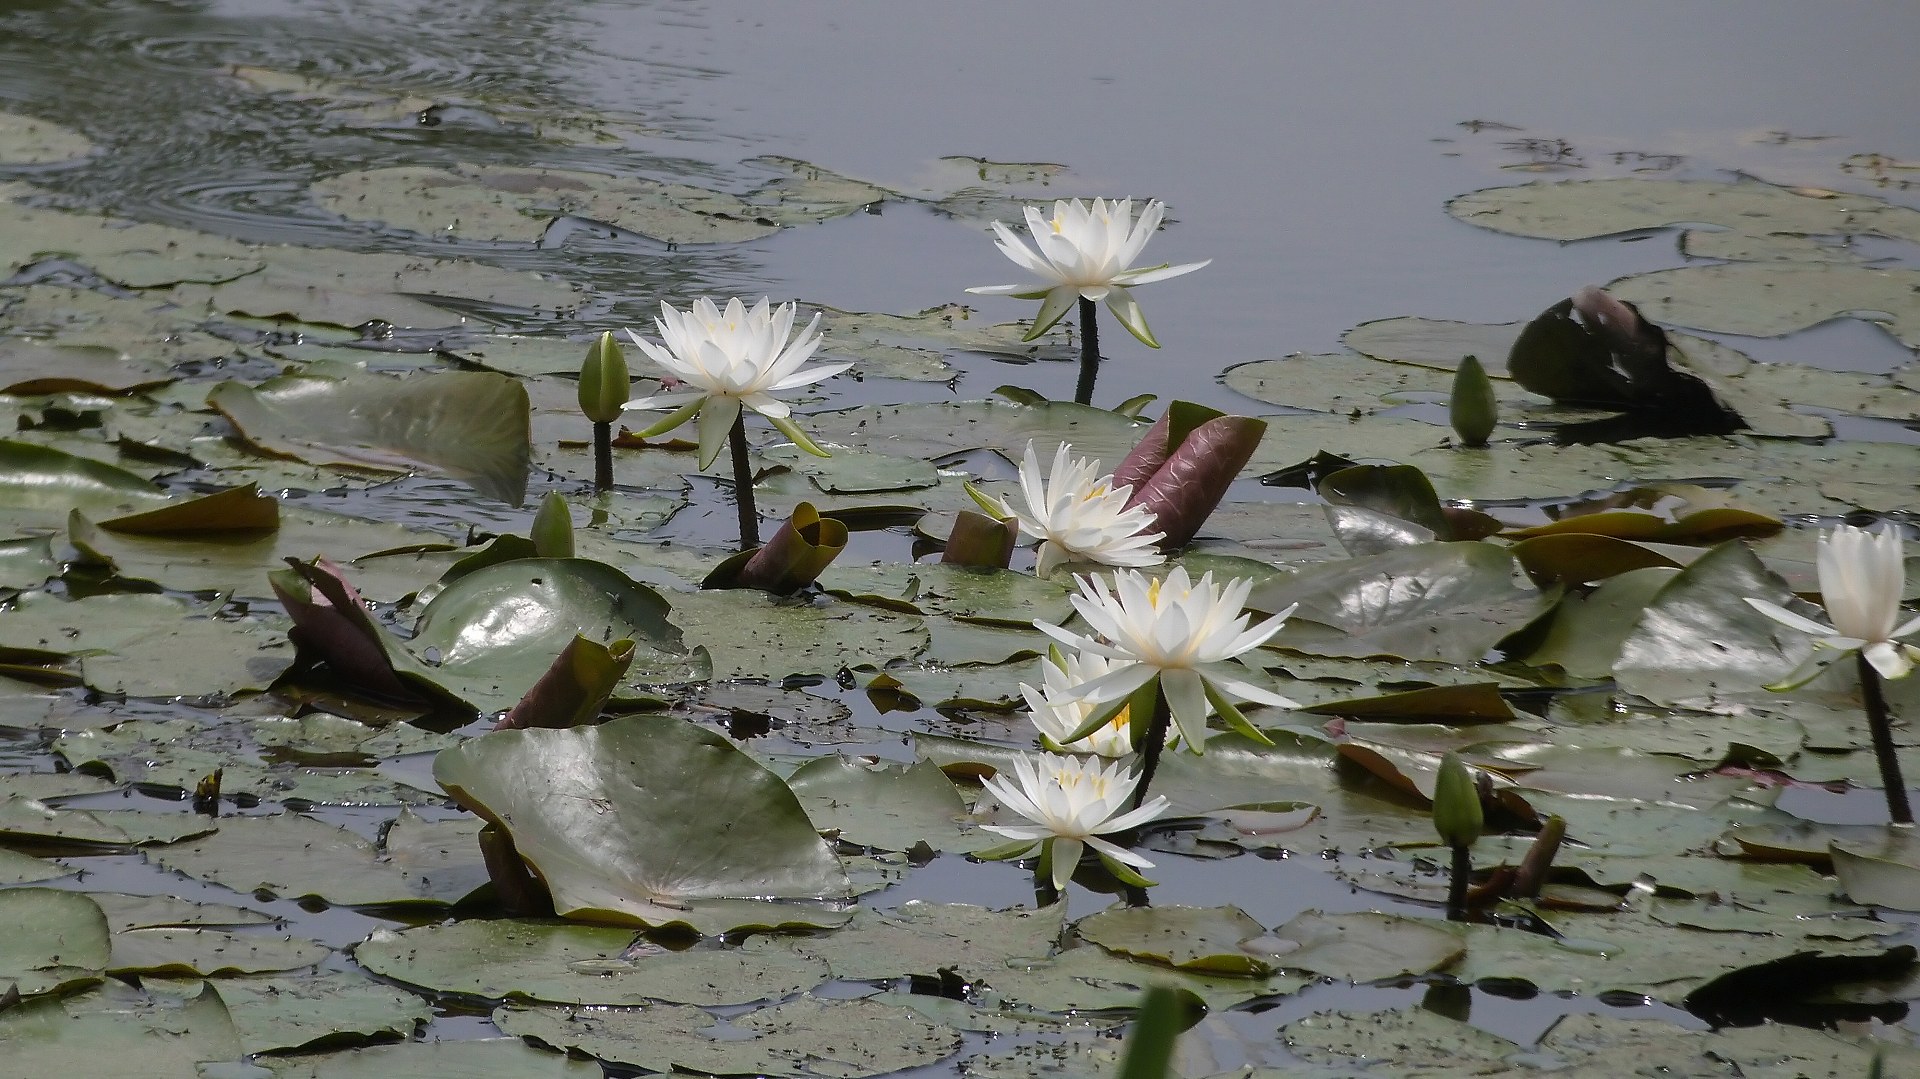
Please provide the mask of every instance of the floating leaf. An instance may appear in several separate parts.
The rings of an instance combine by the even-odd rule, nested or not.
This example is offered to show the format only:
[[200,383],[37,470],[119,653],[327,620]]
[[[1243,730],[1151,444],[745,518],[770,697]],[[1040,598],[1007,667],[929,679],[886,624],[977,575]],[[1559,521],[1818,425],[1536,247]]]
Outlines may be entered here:
[[968,813],[958,791],[939,768],[924,760],[911,765],[861,761],[838,754],[811,759],[788,776],[788,782],[816,827],[846,843],[903,852],[923,842],[935,850],[968,851],[1001,844],[1003,838],[960,825]]
[[1324,913],[1308,910],[1273,931],[1272,937],[1298,944],[1297,950],[1282,952],[1273,960],[1278,965],[1356,982],[1369,982],[1407,975],[1429,974],[1447,967],[1465,952],[1458,939],[1430,921],[1372,912]]
[[1254,587],[1247,604],[1261,611],[1280,611],[1297,602],[1301,606],[1273,644],[1316,654],[1361,656],[1384,655],[1458,663],[1476,663],[1501,638],[1542,611],[1546,598],[1517,578],[1517,567],[1506,551],[1478,542],[1454,542],[1396,549],[1368,557],[1312,565]]
[[193,842],[179,843],[153,852],[154,864],[243,893],[263,891],[289,899],[319,898],[344,906],[450,905],[467,896],[486,879],[477,847],[467,847],[463,858],[412,868],[395,859],[397,838],[389,832],[385,859],[380,848],[350,831],[292,813],[273,816],[227,818],[220,831]]
[[354,947],[354,959],[377,975],[435,991],[496,1000],[510,999],[603,1006],[637,1005],[658,1000],[714,1006],[781,998],[819,983],[828,973],[825,963],[760,937],[738,947],[707,947],[675,952],[643,944],[636,948],[633,930],[521,919],[467,920],[393,931],[382,930]]
[[318,942],[291,937],[200,928],[151,927],[124,930],[113,934],[112,955],[106,969],[113,974],[196,975],[245,974],[289,970],[314,965],[331,954],[331,950]]
[[846,928],[807,943],[807,950],[826,959],[835,978],[854,981],[877,981],[914,975],[931,978],[948,969],[967,982],[989,982],[1013,960],[1048,955],[1059,941],[1065,925],[1063,903],[1036,909],[991,910],[976,905],[909,900],[892,911],[861,910]]
[[433,1010],[425,1000],[353,972],[323,971],[301,977],[244,977],[220,979],[212,985],[227,1008],[246,1054],[325,1047],[408,1035],[432,1018]]
[[1845,236],[1878,235],[1920,240],[1920,211],[1868,196],[1825,192],[1810,194],[1750,179],[1733,182],[1682,181],[1632,177],[1531,184],[1491,188],[1456,197],[1447,204],[1449,214],[1471,224],[1509,234],[1568,241],[1600,237],[1642,229],[1712,224],[1746,237],[1780,234]]
[[838,1000],[804,997],[727,1020],[724,1037],[715,1037],[713,1017],[700,1009],[681,1007],[587,1011],[506,1007],[494,1012],[494,1023],[505,1031],[614,1062],[714,1074],[752,1074],[800,1079],[821,1076],[856,1079],[934,1064],[960,1048],[960,1034],[909,1009],[863,999]]
[[1763,337],[1781,336],[1841,317],[1860,317],[1879,326],[1909,348],[1920,347],[1920,270],[1805,263],[1735,263],[1684,267],[1641,274],[1617,280],[1607,287],[1620,298],[1637,304],[1650,319],[1708,331]]
[[530,456],[528,399],[524,387],[512,377],[482,372],[452,372],[401,379],[365,374],[343,377],[303,374],[282,376],[255,387],[225,381],[208,393],[208,404],[224,413],[250,444],[269,454],[323,464],[391,473],[424,468],[470,483],[479,494],[518,506],[524,501]]
[[7,982],[24,997],[67,992],[99,982],[108,962],[110,947],[107,920],[93,900],[77,893],[49,888],[21,887],[0,889],[0,923],[10,928],[0,939],[0,982]]
[[1175,905],[1110,909],[1081,920],[1075,927],[1080,936],[1116,954],[1162,963],[1172,967],[1215,974],[1257,976],[1271,974],[1278,965],[1272,957],[1249,945],[1264,935],[1264,927],[1236,906],[1204,908]]
[[142,992],[115,982],[75,997],[36,999],[0,1012],[0,1043],[7,1047],[6,1067],[13,1075],[35,1077],[72,1075],[77,1062],[122,1061],[147,1076],[199,1076],[201,1064],[238,1062],[242,1052],[240,1038],[219,996],[209,987],[184,997]]
[[1847,896],[1857,902],[1903,910],[1920,910],[1920,840],[1903,830],[1889,829],[1876,843],[1856,840],[1833,840],[1830,845],[1832,868]]
[[[717,735],[669,716],[632,716],[587,728],[495,732],[441,753],[435,760],[435,778],[462,804],[509,831],[518,852],[551,891],[556,911],[564,916],[654,925],[677,921],[689,900],[740,897],[844,898],[849,892],[844,872],[785,783]],[[718,818],[698,807],[728,806],[727,814]],[[736,829],[735,820],[753,820],[752,829]]]

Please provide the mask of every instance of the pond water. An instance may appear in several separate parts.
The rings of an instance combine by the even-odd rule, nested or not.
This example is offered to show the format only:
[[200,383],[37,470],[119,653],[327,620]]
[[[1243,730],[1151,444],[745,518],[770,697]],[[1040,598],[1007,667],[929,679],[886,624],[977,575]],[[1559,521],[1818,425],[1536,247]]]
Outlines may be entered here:
[[[1297,353],[1334,353],[1353,326],[1398,315],[1494,324],[1527,319],[1579,287],[1682,265],[1675,231],[1659,229],[1564,244],[1479,229],[1447,215],[1449,198],[1533,179],[1754,177],[1772,184],[1865,195],[1920,208],[1920,137],[1913,120],[1920,7],[1909,3],[1701,5],[1512,2],[1468,5],[1095,2],[573,3],[485,0],[37,2],[0,2],[0,109],[74,129],[99,148],[81,161],[0,167],[0,178],[35,184],[32,201],[263,243],[451,257],[555,274],[593,291],[586,305],[557,316],[487,307],[491,320],[547,337],[647,323],[661,299],[764,295],[847,311],[905,313],[963,301],[987,324],[1031,316],[1029,302],[964,295],[965,287],[1016,280],[979,218],[936,204],[976,167],[947,159],[1056,164],[1005,186],[1024,197],[1111,195],[1166,200],[1170,222],[1148,250],[1150,261],[1213,261],[1203,270],[1140,291],[1162,350],[1150,350],[1108,324],[1097,405],[1151,393],[1285,420],[1287,401],[1255,402],[1222,382],[1227,367]],[[333,212],[311,185],[347,172],[463,164],[570,169],[743,193],[785,174],[769,155],[926,197],[727,244],[675,244],[565,219],[534,243],[412,233]],[[1433,904],[1355,888],[1315,853],[1215,858],[1159,852],[1155,905],[1238,906],[1267,928],[1307,911],[1436,914]],[[1279,1031],[1315,1013],[1418,1009],[1432,978],[1353,987],[1325,978],[1290,994],[1214,1014],[1189,1040],[1189,1074],[1288,1062]],[[343,948],[401,921],[200,884],[134,853],[84,857],[87,877],[51,885],[248,904],[333,950],[322,969],[354,969]],[[514,510],[440,478],[288,496],[288,502],[447,536],[524,531],[532,508]],[[1076,366],[1056,356],[1025,363],[963,350],[935,379],[832,379],[806,408],[983,399],[1004,383],[1069,399]],[[1527,1047],[1563,1016],[1595,1013],[1705,1030],[1686,1010],[1637,994],[1516,993],[1495,978],[1470,991],[1472,1024]],[[887,712],[823,676],[806,693],[850,708],[851,750],[910,762],[915,732],[1018,742],[1019,718],[964,710]],[[1913,350],[1869,321],[1842,319],[1774,338],[1716,336],[1757,360],[1884,376],[1912,364]],[[944,854],[863,902],[886,911],[910,900],[1032,906],[1026,870]],[[140,710],[69,689],[49,711],[36,695],[0,728],[0,771],[50,771],[55,729],[101,727]],[[696,479],[689,504],[651,537],[689,546],[726,544],[734,513],[718,486]],[[1841,824],[1882,820],[1878,792],[1804,785],[1779,804],[1804,819]],[[482,1008],[447,995],[421,1038],[493,1037]],[[903,527],[855,534],[844,561],[912,560],[912,534]],[[1839,414],[1841,438],[1890,444],[1920,441],[1899,418]],[[359,343],[380,348],[471,347],[459,331],[401,331]],[[324,808],[316,816],[375,839],[392,810]],[[1856,246],[1875,266],[1913,268],[1912,244],[1867,237]],[[958,1075],[957,1061],[1030,1035],[968,1034],[963,1052],[921,1073]],[[67,806],[174,805],[167,791],[79,796]],[[759,750],[793,758],[836,748],[801,734],[759,740]],[[401,755],[382,774],[431,786],[430,757]],[[1381,414],[1435,421],[1443,403],[1417,394]],[[1111,901],[1076,884],[1066,896],[1075,918]],[[1230,499],[1298,499],[1242,478]],[[1003,480],[1012,468],[979,452],[964,467]],[[568,478],[535,474],[531,495],[580,489]],[[1817,521],[1829,506],[1793,502],[1782,515]],[[1537,498],[1509,508],[1514,521],[1540,520]],[[218,478],[192,472],[169,481],[182,489]],[[1380,780],[1349,783],[1391,802]],[[213,715],[179,704],[158,714]]]

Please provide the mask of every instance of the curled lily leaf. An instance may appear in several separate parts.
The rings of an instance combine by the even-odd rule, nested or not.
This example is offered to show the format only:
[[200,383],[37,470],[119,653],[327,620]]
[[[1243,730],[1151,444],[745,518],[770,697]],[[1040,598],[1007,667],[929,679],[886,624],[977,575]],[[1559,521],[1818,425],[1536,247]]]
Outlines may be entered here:
[[821,516],[811,503],[802,502],[797,505],[788,521],[762,546],[734,555],[722,563],[702,582],[702,588],[756,588],[778,595],[788,595],[812,583],[845,548],[848,536],[846,525],[838,519]]
[[604,645],[576,635],[555,659],[551,667],[496,724],[495,730],[531,728],[567,728],[593,722],[631,665],[637,644],[631,639],[621,639]]
[[990,569],[1004,569],[1008,567],[1019,532],[1016,519],[1009,516],[994,516],[972,511],[960,511],[947,540],[941,562]]
[[1128,507],[1143,507],[1153,512],[1156,526],[1165,535],[1159,545],[1168,551],[1190,543],[1252,456],[1267,428],[1264,420],[1230,415],[1191,402],[1175,401],[1115,470],[1113,485],[1133,488]]

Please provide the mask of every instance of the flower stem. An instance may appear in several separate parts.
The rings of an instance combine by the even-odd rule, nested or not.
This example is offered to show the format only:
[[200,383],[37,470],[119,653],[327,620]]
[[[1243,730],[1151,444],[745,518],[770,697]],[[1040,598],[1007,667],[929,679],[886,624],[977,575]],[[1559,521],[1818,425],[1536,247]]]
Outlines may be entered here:
[[611,421],[607,422],[594,422],[593,428],[594,464],[595,476],[594,483],[596,492],[606,492],[613,487],[613,473],[611,447]]
[[741,551],[760,546],[756,510],[753,493],[753,477],[746,437],[743,409],[731,429],[730,436],[734,475],[735,499],[738,512]]
[[1083,297],[1078,300],[1079,325],[1082,341],[1081,365],[1075,395],[1075,403],[1090,405],[1100,361],[1096,311],[1094,302]]
[[1880,675],[1862,652],[1856,658],[1873,748],[1878,764],[1891,822],[1910,825],[1914,820],[1894,747],[1890,718]]
[[1467,894],[1472,868],[1469,846],[1463,844],[1451,845],[1451,860],[1447,906],[1448,920],[1459,921],[1465,920],[1467,911]]
[[1160,756],[1165,743],[1170,721],[1170,710],[1163,690],[1156,679],[1153,710],[1143,745],[1137,747],[1142,755],[1142,770],[1132,798],[1132,808],[1138,809],[1144,802],[1149,786],[1157,771]]

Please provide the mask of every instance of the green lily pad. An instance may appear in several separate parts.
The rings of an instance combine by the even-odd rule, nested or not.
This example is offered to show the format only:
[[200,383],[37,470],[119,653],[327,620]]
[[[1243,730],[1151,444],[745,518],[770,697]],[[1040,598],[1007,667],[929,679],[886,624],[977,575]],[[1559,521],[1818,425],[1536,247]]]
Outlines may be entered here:
[[0,942],[0,981],[7,982],[24,997],[67,992],[99,982],[111,952],[106,917],[92,900],[78,893],[47,888],[21,887],[0,889],[0,923],[12,928]]
[[923,619],[850,603],[815,603],[805,599],[779,600],[752,590],[719,590],[675,596],[674,619],[683,627],[689,644],[705,648],[711,657],[713,678],[779,678],[790,675],[827,674],[868,662],[883,666],[896,659],[916,656],[927,647],[928,632]]
[[0,339],[0,393],[21,396],[75,392],[122,395],[162,385],[176,378],[163,362],[143,361],[108,346],[71,344],[44,344],[30,340]]
[[417,327],[444,327],[467,321],[466,314],[482,317],[486,306],[552,312],[571,311],[581,297],[570,285],[531,273],[466,260],[421,258],[413,255],[357,252],[331,248],[248,247],[245,253],[266,259],[268,269],[217,285],[181,284],[169,295],[183,307],[281,323],[288,320],[316,327],[360,327],[370,323]]
[[1297,950],[1277,952],[1272,961],[1280,966],[1348,980],[1355,983],[1431,973],[1448,967],[1464,953],[1457,938],[1429,921],[1373,912],[1324,913],[1308,910],[1273,931],[1272,938],[1298,944]]
[[1465,664],[1480,660],[1496,642],[1543,610],[1546,597],[1525,583],[1508,552],[1484,543],[1458,542],[1401,548],[1366,557],[1308,565],[1254,588],[1247,605],[1260,611],[1281,611],[1296,603],[1301,605],[1272,645],[1317,654],[1343,656],[1385,655]]
[[1606,678],[1612,673],[1625,641],[1646,608],[1679,570],[1651,565],[1612,576],[1587,595],[1572,593],[1562,596],[1540,641],[1524,656],[1527,662],[1536,666],[1553,664],[1573,675],[1584,678]]
[[637,643],[624,685],[635,693],[642,684],[697,678],[699,657],[688,652],[675,622],[692,625],[675,603],[670,623],[668,602],[656,592],[605,564],[586,559],[527,558],[487,566],[461,576],[433,598],[422,612],[411,640],[384,644],[389,656],[398,658],[401,672],[429,680],[486,712],[506,710],[534,685],[577,634],[597,641],[631,640]]
[[1110,909],[1081,920],[1075,927],[1080,936],[1114,953],[1182,969],[1224,975],[1264,976],[1273,973],[1277,965],[1272,957],[1249,945],[1265,934],[1264,926],[1235,906],[1204,908],[1177,905]]
[[1920,347],[1920,270],[1827,264],[1773,263],[1733,263],[1675,268],[1623,278],[1606,286],[1617,298],[1635,303],[1648,319],[1710,331],[1761,337],[1780,336],[1840,317],[1858,317],[1879,326],[1909,348]]
[[924,761],[909,765],[862,761],[842,755],[816,757],[791,773],[787,782],[817,828],[847,843],[892,851],[905,851],[924,841],[935,850],[968,851],[1001,844],[1004,838],[963,825],[967,811],[959,793],[938,767]]
[[62,734],[53,749],[74,766],[108,770],[122,782],[193,792],[201,778],[217,770],[222,772],[221,789],[225,796],[250,795],[264,800],[297,801],[319,804],[421,804],[438,800],[436,795],[364,768],[325,768],[286,763],[266,764],[236,743],[233,729],[190,729],[179,723],[133,719],[115,726]]
[[[434,776],[462,804],[509,831],[519,853],[550,890],[556,910],[565,916],[662,926],[678,920],[689,900],[738,897],[845,898],[849,888],[844,871],[784,782],[716,734],[667,716],[632,716],[585,729],[496,731],[439,754]],[[727,814],[717,818],[698,807],[727,805]],[[753,829],[735,829],[735,820],[752,820]]]
[[291,970],[316,964],[332,953],[330,949],[316,941],[251,932],[232,932],[207,928],[152,927],[122,930],[113,935],[112,954],[106,970],[115,974],[197,975],[246,974]]
[[1355,1068],[1390,1065],[1396,1075],[1437,1078],[1478,1064],[1482,1069],[1503,1068],[1504,1061],[1522,1048],[1507,1039],[1427,1009],[1415,1008],[1363,1013],[1332,1011],[1308,1016],[1284,1027],[1285,1041],[1290,1050],[1309,1062]]
[[1830,848],[1834,872],[1847,896],[1855,901],[1902,910],[1920,910],[1920,840],[1904,830],[1889,829],[1878,842],[1834,840]]
[[1181,970],[1122,958],[1094,945],[1066,949],[1052,956],[1013,960],[987,979],[987,988],[975,987],[979,1005],[1010,1013],[1121,1012],[1137,1008],[1146,986],[1163,984],[1192,993],[1212,1008],[1226,1008],[1249,1000],[1290,994],[1310,983],[1309,979],[1284,973],[1252,977]]
[[856,1079],[934,1064],[961,1048],[959,1033],[912,1010],[864,999],[834,1000],[805,997],[727,1020],[719,1033],[714,1018],[700,1009],[681,1007],[590,1011],[509,1006],[494,1012],[494,1023],[504,1031],[613,1062],[713,1074],[753,1074],[778,1077]]
[[222,411],[250,444],[266,453],[321,464],[393,474],[424,468],[470,483],[479,494],[518,506],[523,502],[531,453],[526,390],[512,377],[480,372],[453,372],[402,379],[366,374],[339,377],[312,374],[286,375],[254,388],[234,381],[219,384],[208,395],[209,405]]
[[1920,241],[1920,211],[1869,196],[1832,193],[1807,194],[1754,180],[1730,182],[1682,181],[1641,178],[1608,178],[1491,188],[1456,197],[1447,204],[1449,214],[1471,224],[1509,234],[1567,241],[1592,238],[1643,229],[1704,224],[1721,226],[1739,236],[1878,235]]
[[289,899],[320,898],[334,904],[352,906],[451,905],[466,897],[485,876],[476,842],[463,858],[446,865],[407,865],[395,855],[395,838],[389,831],[386,852],[353,832],[290,813],[271,816],[226,818],[219,832],[191,842],[179,843],[150,852],[153,864],[243,893],[263,891]]
[[566,1055],[534,1049],[519,1037],[464,1040],[416,1041],[267,1061],[276,1079],[601,1079],[605,1071],[596,1059],[574,1059]]
[[847,445],[904,457],[934,459],[969,449],[990,448],[1017,462],[1030,439],[1044,461],[1061,441],[1071,442],[1077,455],[1097,458],[1116,466],[1145,432],[1147,426],[1105,410],[1063,402],[1022,404],[999,400],[944,403],[860,406],[852,409],[816,413],[806,418],[808,434],[824,445]]
[[172,811],[129,809],[104,809],[98,810],[57,808],[26,798],[10,797],[0,801],[0,836],[23,840],[118,847],[174,842],[214,831],[219,825],[184,806]]
[[79,871],[77,867],[70,867],[0,847],[0,885],[28,884],[70,876]]
[[988,570],[941,563],[877,563],[864,566],[833,566],[822,572],[819,579],[822,589],[848,599],[912,613],[949,615],[957,618],[992,622],[1030,629],[1034,619],[1061,623],[1073,615],[1066,585],[1007,570]]
[[635,1005],[660,1001],[715,1006],[781,998],[819,983],[827,976],[826,963],[760,937],[738,947],[692,949],[676,953],[636,941],[632,930],[547,921],[474,919],[393,932],[381,930],[355,947],[354,958],[374,974],[439,992],[486,998],[601,1006]]
[[111,928],[117,933],[135,929],[213,926],[246,926],[271,924],[276,918],[258,911],[224,904],[191,901],[165,895],[138,895],[122,893],[93,892],[88,894],[107,916]]
[[212,983],[237,1029],[244,1051],[249,1054],[327,1047],[387,1037],[405,1037],[432,1018],[433,1010],[423,999],[350,971],[324,971],[296,977],[227,977]]
[[835,978],[857,981],[879,981],[913,975],[932,977],[949,968],[969,982],[989,982],[1013,959],[1046,956],[1058,945],[1066,922],[1063,903],[1042,908],[997,911],[974,905],[911,900],[890,911],[861,910],[846,928],[806,943],[807,951],[825,958]]
[[70,771],[64,772],[12,773],[0,775],[0,797],[13,797],[45,801],[115,790],[119,785],[96,776]]
[[1779,604],[1795,602],[1783,585],[1744,545],[1731,541],[1712,550],[1668,580],[1652,597],[1637,624],[1624,640],[1614,669],[1622,687],[1657,703],[1682,703],[1737,694],[1762,695],[1764,686],[1787,676],[1813,649],[1807,635],[1787,631],[1743,601],[1748,596]]
[[7,1046],[7,1069],[19,1076],[59,1076],[72,1074],[77,1061],[123,1061],[146,1076],[198,1076],[201,1063],[238,1061],[242,1053],[241,1041],[223,1003],[210,988],[188,997],[145,993],[116,982],[77,996],[31,1000],[0,1013],[0,1042]]
[[81,134],[51,122],[19,114],[0,112],[0,160],[10,165],[39,165],[61,163],[84,157],[93,152],[94,145]]

